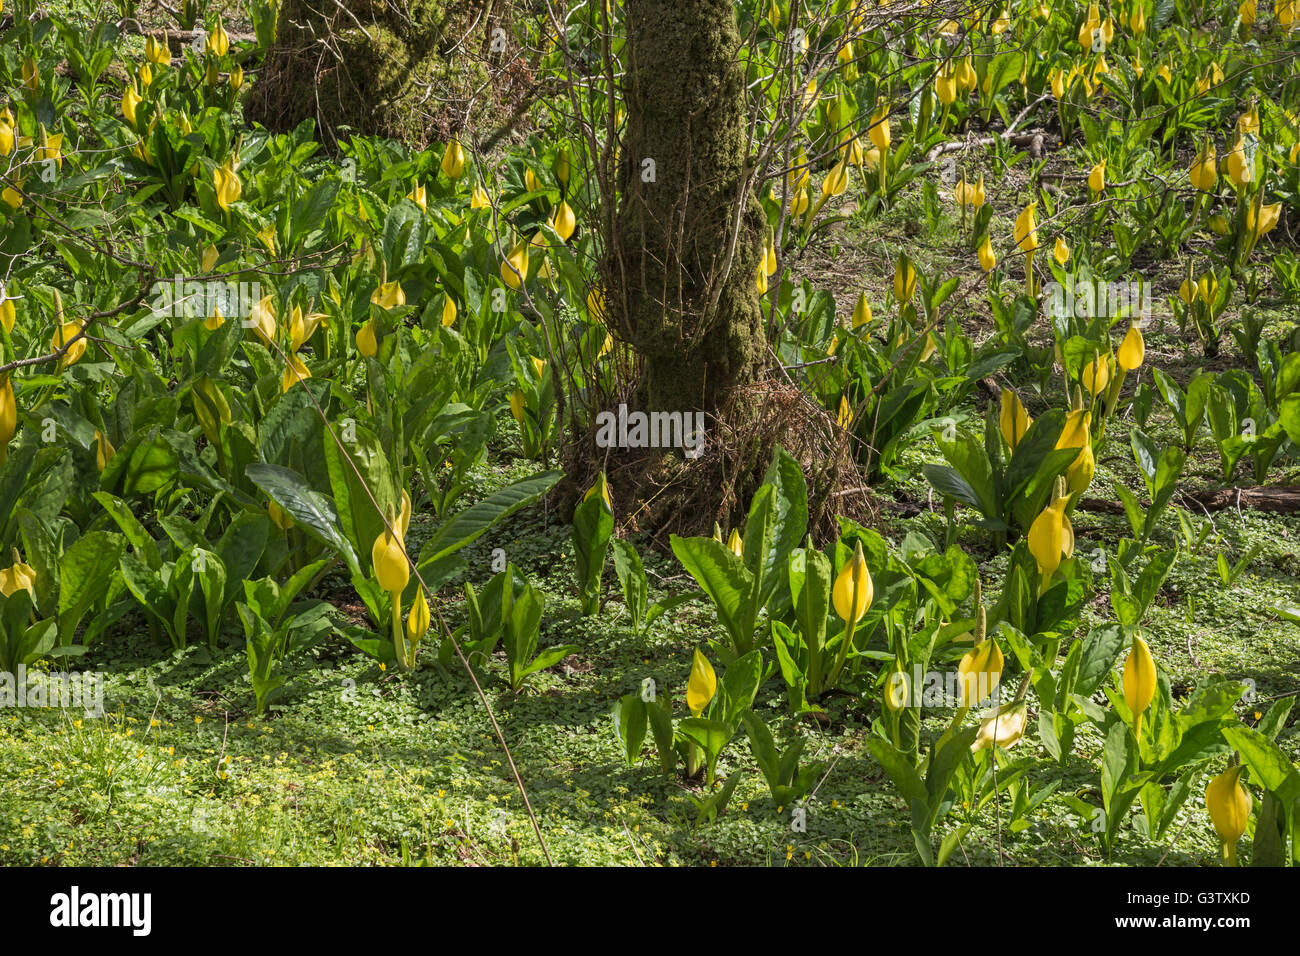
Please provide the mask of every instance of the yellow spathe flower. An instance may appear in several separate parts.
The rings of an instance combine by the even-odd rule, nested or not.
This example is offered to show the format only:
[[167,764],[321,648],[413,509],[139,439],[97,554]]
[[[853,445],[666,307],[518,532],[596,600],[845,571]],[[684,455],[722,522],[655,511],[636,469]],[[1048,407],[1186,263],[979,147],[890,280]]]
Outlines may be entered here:
[[16,210],[21,207],[24,201],[23,195],[11,186],[6,186],[0,193],[0,197],[7,205]]
[[971,747],[972,752],[997,746],[1008,749],[1021,739],[1027,727],[1028,721],[1027,704],[1023,701],[1013,701],[999,709],[998,713],[987,718],[982,722],[976,738]]
[[1238,9],[1238,13],[1242,24],[1247,27],[1253,26],[1257,20],[1257,5],[1256,0],[1243,0]]
[[1143,5],[1140,1],[1136,6],[1133,14],[1129,19],[1129,30],[1136,36],[1141,36],[1145,31],[1146,23]]
[[206,318],[204,322],[205,328],[210,331],[214,331],[224,325],[225,319],[221,314],[219,306],[215,306],[212,315]]
[[1073,495],[1079,495],[1089,487],[1095,474],[1095,457],[1090,443],[1084,445],[1075,459],[1068,468],[1066,474],[1066,488]]
[[1217,183],[1217,170],[1216,153],[1213,145],[1207,142],[1199,153],[1189,169],[1189,175],[1193,186],[1200,191],[1210,191],[1214,189]]
[[943,106],[949,106],[956,100],[957,86],[955,73],[945,66],[939,70],[935,77],[934,84],[936,96]]
[[0,285],[0,324],[4,329],[6,333],[12,333],[16,320],[16,308],[14,299],[6,297],[2,285]]
[[423,210],[427,212],[427,194],[426,187],[418,183],[416,183],[411,192],[405,197],[411,200]]
[[851,326],[855,329],[872,322],[873,318],[872,311],[864,292],[861,292],[852,313]]
[[287,367],[282,379],[282,393],[287,393],[292,386],[301,380],[311,377],[310,371],[300,357],[295,353],[289,353],[287,361]]
[[1025,207],[1016,219],[1014,235],[1016,243],[1020,250],[1027,253],[1032,252],[1038,248],[1039,243],[1037,231],[1036,212],[1037,203],[1035,202]]
[[1246,831],[1253,803],[1250,793],[1239,781],[1245,766],[1239,764],[1228,768],[1210,781],[1205,792],[1206,807],[1214,829],[1223,846],[1223,861],[1230,866],[1236,866],[1236,844]]
[[1133,322],[1129,328],[1117,352],[1117,361],[1120,368],[1127,372],[1135,370],[1143,364],[1145,349],[1144,339],[1141,331],[1137,324]]
[[1053,252],[1053,258],[1059,266],[1064,267],[1069,259],[1071,252],[1069,247],[1061,236],[1058,236],[1055,241]]
[[1261,204],[1257,219],[1253,203],[1248,205],[1246,211],[1246,227],[1256,241],[1264,235],[1272,231],[1279,222],[1281,210],[1281,202],[1272,204]]
[[18,553],[15,548],[13,564],[8,568],[0,571],[0,595],[9,597],[19,590],[25,590],[34,597],[36,582],[36,573],[33,567],[21,561]]
[[601,498],[612,513],[612,502],[610,494],[608,482],[604,471],[599,473],[596,481],[584,496],[584,500],[589,500],[595,497]]
[[1088,176],[1088,184],[1089,188],[1093,193],[1098,194],[1105,190],[1105,173],[1107,160],[1103,159],[1092,167]]
[[36,62],[31,56],[27,56],[24,60],[21,66],[21,74],[24,87],[33,94],[39,93],[40,81],[39,74]]
[[[409,567],[401,541],[386,528],[376,538],[372,547],[372,563],[377,581],[383,589],[390,594],[400,594],[405,588],[409,580]],[[400,530],[398,523],[394,520],[395,530]]]
[[166,67],[171,65],[171,55],[166,41],[150,36],[145,40],[145,53],[148,60],[157,65]]
[[447,293],[441,317],[441,323],[443,327],[449,327],[454,324],[457,317],[457,307],[455,302],[451,295]]
[[1140,736],[1143,714],[1151,704],[1155,694],[1157,681],[1156,666],[1147,643],[1139,636],[1135,634],[1130,652],[1124,664],[1122,680],[1124,702],[1133,715],[1135,736]]
[[1187,278],[1180,284],[1179,291],[1179,298],[1187,305],[1191,305],[1196,299],[1198,295],[1198,288],[1196,283],[1191,278]]
[[711,665],[701,652],[697,648],[693,654],[692,665],[688,681],[686,696],[688,709],[694,717],[699,717],[715,696],[717,688],[717,677]]
[[1067,498],[1057,498],[1044,509],[1031,525],[1028,536],[1028,547],[1037,564],[1040,577],[1039,596],[1046,592],[1052,577],[1066,555],[1067,539],[1065,529],[1068,520],[1063,512]]
[[418,645],[429,628],[431,621],[430,609],[424,594],[424,589],[420,587],[405,624],[405,636],[408,644],[412,647]]
[[7,373],[2,376],[3,380],[0,384],[0,466],[7,460],[7,447],[17,432],[17,412],[16,399],[12,385],[11,376]]
[[773,235],[770,229],[764,250],[763,270],[768,277],[774,276],[778,269],[778,260]]
[[226,164],[214,169],[214,183],[217,202],[221,209],[228,211],[235,202],[239,201],[242,195],[242,185],[238,176],[233,170],[231,161],[229,159]]
[[503,281],[510,289],[519,290],[527,277],[529,266],[529,245],[527,241],[521,240],[509,253],[500,266],[500,275]]
[[869,137],[872,143],[883,155],[887,154],[891,143],[891,133],[888,104],[882,101],[878,105],[872,117],[869,132]]
[[288,514],[273,500],[269,500],[267,506],[268,515],[273,523],[283,531],[287,531],[294,526],[294,519]]
[[1099,356],[1083,368],[1081,375],[1081,383],[1091,396],[1095,396],[1106,388],[1110,380],[1110,370],[1108,356]]
[[511,394],[510,401],[510,408],[512,416],[521,426],[524,422],[525,404],[525,397],[521,390],[517,389]]
[[1238,187],[1243,187],[1254,180],[1254,163],[1248,159],[1245,150],[1245,142],[1244,137],[1238,136],[1231,151],[1226,158],[1227,172],[1232,182]]
[[266,295],[252,305],[249,315],[249,325],[260,339],[270,348],[277,333],[277,323],[274,308],[275,298],[271,295]]
[[400,307],[406,304],[405,294],[399,281],[393,280],[380,284],[371,294],[371,302],[386,310]]
[[71,343],[67,350],[59,360],[57,367],[61,370],[77,363],[84,355],[87,345],[87,340],[82,334],[82,325],[78,322],[72,321],[61,324],[51,340],[51,351],[58,351]]
[[12,123],[6,118],[0,117],[0,156],[8,156],[13,150],[16,140],[16,134]]
[[844,566],[834,582],[832,593],[832,601],[837,614],[851,627],[859,621],[869,608],[872,602],[874,590],[873,581],[866,563],[860,542],[856,542],[853,556]]
[[356,334],[356,342],[358,350],[362,355],[368,358],[374,358],[378,350],[377,338],[372,320],[367,320]]
[[904,253],[897,260],[893,286],[894,295],[900,306],[910,302],[915,292],[917,280],[917,273],[915,267]]
[[550,220],[550,225],[563,241],[567,241],[573,234],[576,229],[576,215],[566,201],[562,200],[556,208]]
[[986,232],[978,249],[978,257],[981,268],[987,273],[991,271],[997,264],[997,259],[995,254],[991,245],[990,237]]
[[489,209],[491,205],[489,197],[484,187],[480,184],[474,188],[471,196],[470,207],[473,210]]
[[966,653],[958,663],[958,682],[960,706],[966,708],[974,706],[995,692],[1004,668],[1004,657],[994,639],[986,639]]
[[743,557],[743,541],[737,529],[732,528],[726,546],[729,552],[738,557]]
[[135,90],[134,85],[129,85],[125,87],[121,103],[122,114],[132,128],[136,129],[138,124],[137,109],[142,100]]
[[847,171],[842,161],[832,168],[823,181],[822,194],[823,201],[832,197],[838,197],[846,191],[848,182]]
[[229,48],[229,37],[223,26],[221,18],[218,16],[216,27],[207,35],[207,47],[217,57],[225,56]]
[[294,306],[290,316],[289,328],[291,344],[291,351],[297,352],[309,340],[326,317],[323,313],[311,312],[304,314],[299,306]]
[[101,430],[95,430],[94,435],[96,446],[96,462],[97,470],[102,473],[104,469],[116,454],[116,450],[107,437]]
[[445,148],[440,167],[443,174],[453,181],[457,180],[463,175],[465,168],[465,156],[463,148],[457,139],[452,139]]
[[844,429],[848,427],[852,421],[852,411],[846,396],[842,395],[840,401],[837,418],[837,424],[839,428]]
[[1017,394],[1009,388],[1002,388],[1001,395],[999,417],[999,426],[1001,433],[1009,448],[1014,451],[1027,432],[1032,420]]
[[756,284],[757,290],[760,296],[766,294],[768,287],[768,279],[764,264],[760,262],[757,267],[756,272]]

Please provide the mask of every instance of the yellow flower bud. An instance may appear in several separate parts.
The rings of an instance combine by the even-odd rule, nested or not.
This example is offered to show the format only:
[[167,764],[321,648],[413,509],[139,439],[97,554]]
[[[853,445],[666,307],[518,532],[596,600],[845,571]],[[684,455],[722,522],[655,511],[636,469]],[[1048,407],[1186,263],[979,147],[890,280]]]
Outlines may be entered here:
[[1253,803],[1250,793],[1239,781],[1245,767],[1239,764],[1228,768],[1210,781],[1205,792],[1206,807],[1215,831],[1224,846],[1223,861],[1231,866],[1236,866],[1236,843],[1246,831]]
[[832,593],[833,605],[838,615],[850,626],[855,625],[870,607],[873,597],[873,582],[859,541],[852,557],[844,566],[834,582]]
[[463,148],[457,140],[453,139],[447,144],[440,166],[442,173],[450,179],[456,181],[463,175],[465,167],[465,156]]
[[1124,665],[1122,679],[1124,702],[1134,716],[1134,736],[1140,736],[1143,714],[1151,704],[1154,698],[1157,684],[1156,666],[1147,643],[1139,636],[1135,634],[1132,647]]
[[964,655],[958,665],[960,707],[967,708],[974,706],[992,694],[998,686],[1004,666],[1004,656],[994,640],[988,639],[974,647]]
[[1144,339],[1141,331],[1136,323],[1131,323],[1129,328],[1117,352],[1118,365],[1126,372],[1132,371],[1140,367],[1143,363],[1145,351]]
[[385,529],[376,538],[372,548],[372,562],[376,578],[381,587],[390,594],[400,594],[405,588],[409,579],[409,568],[402,544],[389,530]]
[[700,716],[716,694],[717,680],[713,667],[697,648],[694,653],[686,694],[688,708],[694,717]]
[[1026,433],[1032,421],[1017,394],[1010,389],[1002,388],[1001,395],[999,425],[1001,433],[1009,448],[1014,451]]

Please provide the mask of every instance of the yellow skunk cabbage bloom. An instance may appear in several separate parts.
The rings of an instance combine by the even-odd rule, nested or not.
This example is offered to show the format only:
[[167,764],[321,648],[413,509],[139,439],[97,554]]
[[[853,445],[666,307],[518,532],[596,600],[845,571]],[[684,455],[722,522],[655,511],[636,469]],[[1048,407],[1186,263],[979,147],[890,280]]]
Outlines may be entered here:
[[453,181],[457,180],[463,175],[465,167],[465,156],[463,148],[458,140],[452,139],[445,148],[440,167],[443,174]]
[[454,324],[458,314],[456,303],[450,294],[447,294],[441,316],[441,323],[443,327],[449,327]]
[[234,172],[230,159],[226,164],[214,169],[214,184],[217,202],[221,209],[228,211],[232,205],[242,197],[242,185],[238,175]]
[[729,536],[726,547],[733,554],[738,557],[743,557],[743,541],[737,529],[732,529]]
[[58,351],[66,345],[71,344],[59,360],[58,366],[60,370],[75,364],[83,357],[87,346],[87,340],[84,336],[78,337],[82,331],[82,325],[75,321],[61,324],[51,340],[51,351]]
[[169,48],[165,40],[160,40],[150,35],[145,42],[145,53],[148,60],[157,65],[166,67],[171,65],[171,56]]
[[1223,846],[1222,859],[1227,866],[1236,866],[1236,844],[1246,830],[1253,803],[1250,793],[1239,781],[1245,766],[1239,764],[1231,767],[1213,778],[1207,786],[1205,794],[1206,807],[1215,831]]
[[968,196],[971,205],[978,209],[984,205],[986,200],[986,194],[983,174],[981,174],[975,186],[969,191]]
[[1134,736],[1140,736],[1142,717],[1154,698],[1157,682],[1156,666],[1147,644],[1140,636],[1135,635],[1130,652],[1124,664],[1122,680],[1124,701],[1134,716]]
[[1142,3],[1139,1],[1133,14],[1129,20],[1129,30],[1136,36],[1141,36],[1145,31],[1146,24],[1144,11]]
[[411,200],[420,207],[422,211],[427,211],[427,193],[426,189],[423,185],[416,183],[411,192],[405,197]]
[[311,377],[310,371],[300,357],[295,353],[289,353],[286,370],[282,379],[282,393],[287,393],[290,388],[299,381]]
[[291,351],[297,352],[309,340],[326,316],[321,313],[312,312],[304,314],[299,306],[294,306],[290,316],[289,326]]
[[1257,4],[1256,0],[1243,0],[1238,9],[1239,17],[1243,26],[1249,27],[1254,25],[1257,21]]
[[371,302],[384,309],[391,309],[406,305],[406,301],[404,291],[397,279],[380,284],[371,294]]
[[1088,185],[1090,190],[1094,193],[1100,194],[1105,188],[1105,172],[1107,160],[1103,159],[1090,170],[1088,177]]
[[990,30],[994,35],[998,35],[1006,31],[1011,26],[1009,8],[1004,7],[990,23]]
[[1220,213],[1216,213],[1209,218],[1209,225],[1212,231],[1220,237],[1228,235],[1230,231],[1230,226],[1228,221],[1224,215]]
[[966,653],[958,664],[958,681],[960,706],[966,708],[973,707],[993,693],[997,687],[1004,668],[1004,656],[994,640],[987,639]]
[[1190,277],[1183,280],[1179,288],[1179,297],[1186,305],[1190,305],[1196,300],[1198,293],[1197,285]]
[[609,490],[609,487],[605,473],[603,471],[599,473],[596,481],[584,496],[584,500],[589,500],[595,497],[600,497],[604,502],[607,508],[612,512],[612,502]]
[[1245,145],[1244,138],[1239,135],[1226,159],[1227,171],[1232,182],[1238,187],[1243,187],[1254,179],[1253,163],[1248,160],[1245,153]]
[[133,84],[125,87],[121,103],[121,109],[124,117],[133,129],[138,128],[137,109],[142,102],[141,97],[137,94]]
[[13,124],[6,117],[0,116],[0,156],[8,156],[13,150],[16,140],[16,136]]
[[407,535],[412,513],[412,502],[409,494],[406,489],[402,489],[401,496],[401,503],[395,526],[395,528],[403,541]]
[[841,161],[857,167],[862,167],[864,160],[864,151],[859,137],[852,137],[846,139],[841,151],[842,159]]
[[540,188],[540,184],[534,172],[531,168],[525,168],[524,179],[526,190],[530,192],[538,191]]
[[139,69],[138,75],[142,88],[147,91],[152,83],[153,77],[152,70],[148,63],[142,63]]
[[7,598],[11,596],[18,590],[25,590],[34,597],[35,593],[36,575],[34,568],[21,561],[19,554],[15,548],[13,555],[13,564],[8,568],[0,571],[0,593]]
[[1281,203],[1261,205],[1257,219],[1253,202],[1249,204],[1246,211],[1246,228],[1256,241],[1264,235],[1272,231],[1277,225],[1280,219]]
[[873,145],[880,151],[882,155],[887,154],[891,143],[891,133],[888,104],[882,101],[878,105],[872,117],[869,137]]
[[503,282],[510,288],[516,290],[521,288],[523,280],[527,278],[529,263],[529,243],[522,239],[509,253],[506,259],[502,262],[499,270]]
[[471,195],[470,208],[474,210],[489,209],[491,204],[487,192],[481,184],[475,187]]
[[516,389],[512,394],[510,398],[510,407],[512,415],[521,426],[524,422],[525,398],[521,390]]
[[102,473],[107,464],[112,460],[116,453],[116,450],[107,437],[102,431],[96,430],[94,434],[96,445],[96,462],[97,470]]
[[274,309],[274,297],[268,294],[257,301],[250,310],[249,319],[249,324],[257,336],[270,348],[277,333],[277,324]]
[[417,646],[429,628],[431,621],[430,609],[424,594],[424,589],[420,588],[407,618],[405,626],[405,636],[408,643],[411,647]]
[[287,531],[294,526],[294,519],[288,514],[273,500],[269,500],[267,506],[268,515],[274,524],[282,530]]
[[362,355],[368,358],[374,358],[378,350],[377,338],[372,320],[367,320],[356,334],[356,342],[358,350]]
[[1080,494],[1088,488],[1095,474],[1095,458],[1091,444],[1085,444],[1067,470],[1066,479],[1067,490],[1072,494]]
[[852,421],[852,412],[846,396],[841,396],[837,418],[837,424],[839,428],[843,429],[848,427]]
[[598,287],[593,287],[588,294],[586,301],[589,317],[592,321],[605,322],[606,318],[605,312],[606,300],[604,289]]
[[225,319],[221,314],[219,306],[214,306],[213,314],[204,320],[204,325],[207,330],[214,331],[224,325]]
[[229,37],[224,29],[220,16],[215,27],[208,35],[207,40],[207,47],[218,57],[223,57],[228,52],[229,46]]
[[1023,701],[1013,701],[999,709],[998,713],[987,718],[982,722],[976,738],[971,747],[972,752],[997,746],[1008,749],[1022,737],[1027,727],[1028,721],[1027,704]]
[[1040,576],[1040,596],[1045,593],[1053,575],[1060,565],[1065,552],[1066,544],[1064,505],[1068,499],[1058,498],[1042,511],[1032,524],[1028,536],[1028,547],[1037,564]]
[[1071,251],[1068,245],[1060,235],[1055,240],[1053,251],[1053,258],[1059,266],[1064,267],[1069,259]]
[[823,200],[842,195],[847,189],[848,182],[847,171],[842,161],[832,168],[823,181],[822,192]]
[[7,460],[7,448],[17,431],[17,414],[16,399],[12,385],[11,376],[6,373],[3,377],[3,382],[0,386],[0,466]]
[[798,192],[792,204],[792,212],[794,216],[798,217],[803,215],[807,210],[810,204],[810,199],[807,187]]
[[945,67],[939,70],[935,77],[934,84],[936,95],[942,105],[949,106],[955,101],[957,92],[957,84],[954,72]]
[[1009,448],[1014,451],[1026,433],[1032,421],[1017,394],[1010,389],[1004,387],[1001,391],[999,426],[1001,433]]
[[1106,388],[1110,380],[1110,369],[1107,357],[1099,356],[1083,368],[1081,375],[1081,383],[1087,390],[1091,396],[1095,396]]
[[14,299],[6,297],[2,285],[0,285],[0,324],[4,329],[6,333],[12,333],[16,320],[16,308]]
[[215,244],[208,243],[202,250],[200,257],[200,264],[203,272],[210,272],[215,266],[219,258],[219,252]]
[[1058,100],[1063,99],[1066,89],[1066,77],[1064,71],[1058,68],[1052,71],[1049,78],[1050,87],[1053,95]]
[[686,695],[688,708],[694,717],[700,716],[716,694],[717,680],[713,667],[697,648],[694,652]]
[[910,302],[915,292],[917,280],[917,273],[915,267],[905,255],[900,255],[897,261],[893,285],[894,296],[900,305]]
[[967,90],[973,90],[976,86],[978,82],[978,77],[969,56],[962,61],[957,70],[957,81],[960,86]]
[[768,279],[764,264],[760,262],[756,270],[756,284],[757,290],[760,296],[766,294],[768,287]]
[[853,310],[851,321],[852,328],[857,328],[870,323],[873,318],[871,308],[865,296],[865,292],[861,292]]
[[576,217],[572,209],[567,202],[562,200],[551,217],[550,224],[562,240],[567,241],[573,234],[576,228]]
[[873,599],[874,585],[859,541],[852,557],[845,565],[834,582],[832,593],[832,602],[837,613],[851,628],[859,621],[869,608]]
[[405,588],[409,580],[409,568],[400,540],[386,529],[376,537],[372,549],[372,561],[377,581],[384,590],[391,594],[400,594]]
[[1144,338],[1138,325],[1134,322],[1129,328],[1117,352],[1117,361],[1120,368],[1127,372],[1135,370],[1143,364],[1145,351]]
[[1015,223],[1014,238],[1020,250],[1027,253],[1036,250],[1039,244],[1037,232],[1036,211],[1037,202],[1027,205],[1018,216]]
[[776,274],[778,267],[778,259],[774,244],[774,238],[770,229],[764,250],[763,269],[766,275],[770,277]]
[[1189,175],[1193,186],[1199,191],[1210,191],[1214,189],[1217,183],[1217,170],[1216,153],[1213,145],[1207,142],[1199,153],[1189,169]]
[[989,235],[986,233],[978,249],[978,257],[981,268],[987,273],[991,271],[997,265],[997,258],[992,248]]

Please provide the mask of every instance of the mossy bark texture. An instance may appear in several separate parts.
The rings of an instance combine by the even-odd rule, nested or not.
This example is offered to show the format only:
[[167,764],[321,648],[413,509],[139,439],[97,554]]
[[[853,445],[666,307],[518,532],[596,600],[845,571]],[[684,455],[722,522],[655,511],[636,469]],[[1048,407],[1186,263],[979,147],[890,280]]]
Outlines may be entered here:
[[316,119],[323,139],[333,142],[345,125],[357,133],[395,138],[418,147],[457,131],[470,107],[468,93],[481,86],[487,75],[468,29],[483,13],[484,0],[343,0],[283,0],[276,41],[259,73],[246,108],[250,118],[274,130],[288,130],[307,118]]
[[642,396],[649,409],[717,412],[730,388],[755,380],[764,363],[764,335],[756,282],[764,221],[748,177],[747,121],[743,71],[737,59],[740,41],[732,0],[627,0],[626,127],[621,168],[619,226],[612,272],[624,295],[611,297],[625,304],[624,329],[647,364]]

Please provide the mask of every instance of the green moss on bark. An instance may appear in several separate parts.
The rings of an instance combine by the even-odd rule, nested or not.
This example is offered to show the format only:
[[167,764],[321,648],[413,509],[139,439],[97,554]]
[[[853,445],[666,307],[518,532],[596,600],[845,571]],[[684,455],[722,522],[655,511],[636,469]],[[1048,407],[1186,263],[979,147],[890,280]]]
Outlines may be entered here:
[[[730,388],[755,380],[763,364],[763,331],[756,284],[764,219],[747,183],[747,127],[743,72],[737,61],[740,39],[731,0],[627,0],[628,41],[625,92],[627,119],[620,206],[621,248],[614,251],[613,276],[622,278],[626,331],[646,361],[645,400],[652,409],[716,411]],[[654,180],[646,181],[646,159],[654,162]],[[744,207],[737,223],[737,203]]]

